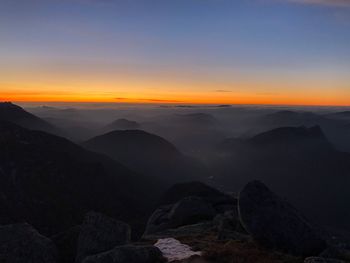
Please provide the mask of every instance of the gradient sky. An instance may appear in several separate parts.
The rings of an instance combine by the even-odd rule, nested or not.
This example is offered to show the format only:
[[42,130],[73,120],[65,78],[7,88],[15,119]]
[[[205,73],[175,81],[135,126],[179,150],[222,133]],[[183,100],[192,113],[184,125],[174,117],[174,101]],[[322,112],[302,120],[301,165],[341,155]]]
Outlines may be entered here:
[[225,103],[264,104],[331,105],[350,105],[350,0],[0,0],[0,100],[25,101],[68,101],[170,103]]

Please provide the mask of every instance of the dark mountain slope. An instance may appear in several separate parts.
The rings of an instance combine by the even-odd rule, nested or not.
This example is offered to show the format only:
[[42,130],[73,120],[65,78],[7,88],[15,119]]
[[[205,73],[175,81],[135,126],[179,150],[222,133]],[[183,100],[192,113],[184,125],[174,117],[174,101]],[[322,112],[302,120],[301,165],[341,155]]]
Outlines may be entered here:
[[19,125],[26,128],[34,130],[40,130],[52,133],[58,133],[58,131],[54,126],[47,122],[26,111],[22,108],[10,102],[4,102],[0,103],[0,121],[9,121]]
[[342,119],[350,121],[350,111],[348,110],[349,111],[344,111],[331,113],[327,115],[327,117],[337,119]]
[[65,139],[42,132],[28,130],[7,122],[0,122],[0,198],[2,224],[17,221],[25,221],[33,225],[42,232],[46,234],[51,234],[68,228],[79,223],[86,212],[90,210],[100,211],[113,217],[135,223],[147,214],[147,207],[151,202],[152,197],[156,196],[159,185],[149,178],[144,178],[135,174],[115,161],[105,156],[87,151]]
[[185,156],[176,149],[171,143],[160,137],[140,130],[126,130],[122,131],[114,131],[91,139],[82,144],[90,150],[106,154],[125,165],[129,168],[148,176],[156,176],[169,182],[188,180],[198,177],[204,172],[198,164],[193,160]]
[[[292,201],[306,213],[327,224],[345,222],[350,219],[349,203],[350,197],[348,189],[350,185],[350,154],[337,151],[329,142],[318,126],[309,128],[303,127],[288,127],[275,129],[245,140],[233,139],[226,140],[219,147],[216,161],[213,168],[218,174],[215,181],[224,186],[240,186],[252,179],[264,180]],[[323,211],[329,211],[327,216]]]
[[297,111],[293,111],[286,110],[282,111],[279,111],[269,114],[263,116],[257,119],[257,123],[260,131],[274,129],[280,127],[292,127],[304,126],[309,127],[316,126],[320,126],[329,140],[335,145],[337,149],[344,151],[350,152],[350,136],[346,126],[349,120],[347,120],[344,118],[337,118],[331,114],[323,115],[311,112]]

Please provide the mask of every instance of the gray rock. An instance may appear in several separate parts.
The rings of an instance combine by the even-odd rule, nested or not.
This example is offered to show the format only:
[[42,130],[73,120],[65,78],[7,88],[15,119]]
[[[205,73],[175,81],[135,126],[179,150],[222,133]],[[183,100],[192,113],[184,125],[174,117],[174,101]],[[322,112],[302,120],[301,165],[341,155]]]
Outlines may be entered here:
[[334,259],[319,257],[309,257],[304,260],[304,263],[346,263],[346,261],[345,261]]
[[94,212],[90,212],[86,214],[86,215],[79,234],[78,243],[76,262],[81,262],[85,257],[110,250],[116,246],[124,245],[130,242],[130,237],[131,231],[129,225],[125,223],[106,216],[102,214]]
[[230,210],[220,214],[219,214],[214,218],[213,222],[217,228],[218,231],[225,230],[236,231],[237,228],[239,224],[238,210]]
[[189,225],[212,219],[215,216],[216,212],[212,206],[201,198],[197,197],[188,197],[181,200],[173,205],[169,205],[161,207],[155,211],[149,219],[147,225],[145,235],[147,235],[158,232],[168,229],[171,229],[186,225]]
[[57,251],[55,246],[51,240],[41,235],[30,225],[25,223],[19,224],[5,225],[0,227],[0,263],[53,263],[57,262]]
[[87,257],[82,263],[157,263],[166,262],[162,255],[161,251],[157,248],[153,246],[135,246],[130,245],[117,247],[109,251],[99,254]]
[[263,245],[268,247],[299,256],[312,256],[317,255],[323,251],[326,247],[326,243],[320,238],[317,232],[301,214],[292,206],[287,202],[272,192],[262,183],[258,181],[254,181],[247,184],[241,192],[239,196],[239,210],[240,220],[243,226],[250,235],[257,241]]

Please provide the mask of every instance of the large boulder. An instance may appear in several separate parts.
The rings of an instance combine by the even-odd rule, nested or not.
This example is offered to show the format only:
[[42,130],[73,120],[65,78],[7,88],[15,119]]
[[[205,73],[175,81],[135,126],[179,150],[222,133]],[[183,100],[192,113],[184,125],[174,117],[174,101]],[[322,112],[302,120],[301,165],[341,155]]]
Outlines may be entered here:
[[55,246],[51,240],[41,235],[30,225],[26,223],[19,223],[21,224],[16,224],[0,226],[0,263],[53,263],[57,262],[57,252]]
[[286,201],[272,192],[262,183],[258,181],[252,181],[246,185],[240,193],[238,205],[241,223],[248,233],[257,241],[263,245],[272,248],[280,250],[284,252],[300,256],[312,256],[317,255],[323,251],[326,247],[326,243],[320,238],[317,232],[303,216],[292,206]]
[[198,197],[186,197],[175,204],[161,207],[155,211],[149,219],[147,225],[145,235],[147,235],[159,232],[168,229],[176,228],[182,226],[194,224],[200,222],[207,220],[211,220],[216,214],[216,212],[211,204]]
[[126,246],[122,246],[116,247],[109,251],[95,255],[87,257],[82,263],[160,263],[165,261],[160,250],[153,246],[138,246],[128,245]]
[[83,224],[82,224],[78,240],[78,244],[76,261],[77,263],[82,262],[84,258],[90,255],[93,255],[110,250],[116,246],[124,245],[130,242],[130,238],[131,232],[129,225],[125,223],[106,216],[102,214],[94,212],[90,212],[86,214]]
[[230,210],[220,214],[219,214],[214,218],[213,223],[215,227],[217,234],[218,241],[219,240],[243,240],[241,241],[249,240],[249,236],[246,232],[241,225],[239,220],[238,211],[236,210]]

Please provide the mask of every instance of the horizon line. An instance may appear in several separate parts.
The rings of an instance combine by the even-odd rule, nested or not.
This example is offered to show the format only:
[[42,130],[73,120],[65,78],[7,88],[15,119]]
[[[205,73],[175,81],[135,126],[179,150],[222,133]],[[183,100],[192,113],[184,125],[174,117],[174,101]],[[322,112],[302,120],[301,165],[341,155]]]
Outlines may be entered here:
[[56,103],[58,104],[62,103],[71,104],[69,103],[76,104],[104,104],[127,105],[176,105],[180,106],[182,105],[186,105],[221,106],[225,105],[230,106],[272,106],[279,107],[277,106],[292,107],[350,107],[350,104],[294,104],[290,104],[268,103],[222,103],[210,103],[188,102],[145,102],[147,101],[141,102],[124,102],[102,101],[26,101],[20,100],[22,101],[10,100],[1,100],[0,102],[9,102],[17,104],[26,103],[40,104],[43,103],[48,104],[52,104]]

